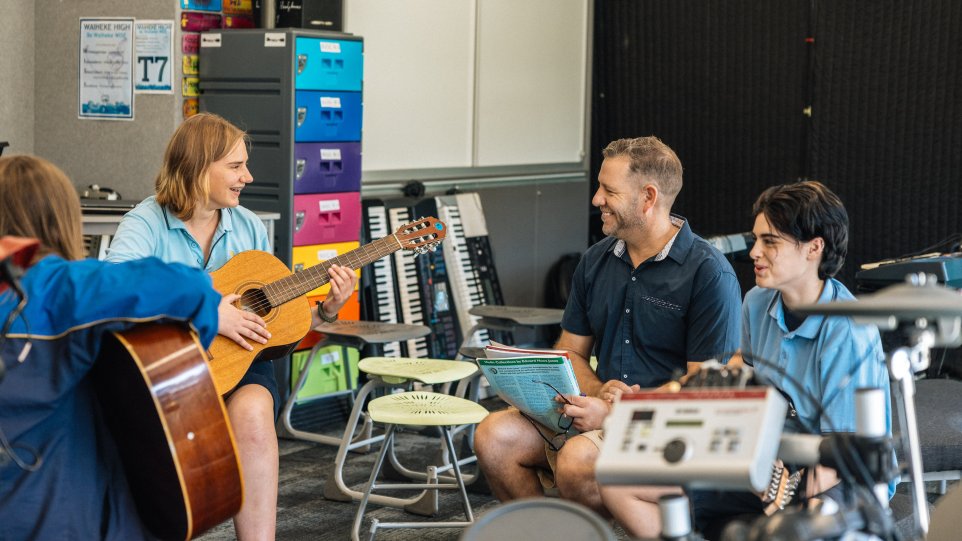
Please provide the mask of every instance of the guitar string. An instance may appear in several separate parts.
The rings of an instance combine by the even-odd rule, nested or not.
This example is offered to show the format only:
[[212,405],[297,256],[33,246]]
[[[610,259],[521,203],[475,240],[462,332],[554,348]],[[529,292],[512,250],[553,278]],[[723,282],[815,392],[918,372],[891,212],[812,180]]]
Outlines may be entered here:
[[[265,298],[244,308],[256,313],[262,310],[266,310],[292,300],[301,294],[295,294],[307,285],[313,286],[308,290],[325,285],[330,279],[327,271],[333,265],[351,266],[355,270],[394,252],[404,247],[404,243],[400,242],[396,233],[372,242],[366,246],[335,257],[318,265],[268,284],[260,288]],[[440,242],[435,233],[429,233],[416,239],[422,242],[429,239],[434,240],[429,244]],[[378,255],[366,262],[360,257],[371,251]],[[349,261],[354,257],[354,263],[350,265],[345,265],[341,262],[342,258]],[[392,242],[383,242],[392,240],[398,243],[398,248],[394,248]],[[320,277],[309,276],[321,272]],[[275,303],[279,298],[284,300]],[[287,282],[294,282],[290,286]]]
[[[390,236],[381,238],[360,249],[343,254],[309,269],[302,275],[296,273],[270,284],[265,285],[262,290],[267,289],[264,301],[253,304],[250,308],[260,310],[272,305],[276,306],[299,296],[296,292],[302,290],[305,284],[310,285],[310,289],[326,284],[329,280],[329,275],[326,271],[334,264],[343,264],[341,259],[346,259],[351,267],[360,268],[404,247],[397,237],[397,233]],[[417,238],[422,242],[433,240],[435,244],[440,241],[434,231]],[[372,249],[378,255],[372,259],[366,260],[360,256],[366,256]],[[423,231],[431,228],[432,224],[428,223],[414,231]],[[397,249],[391,242],[392,238],[398,245]],[[412,224],[403,227],[411,229]],[[381,253],[382,245],[386,251]],[[321,276],[312,276],[320,272]],[[350,263],[353,257],[355,262]]]
[[[378,255],[373,261],[393,252],[388,244],[382,241],[388,240],[392,237],[385,237],[369,244],[364,247],[330,259],[318,265],[291,275],[264,286],[261,290],[269,289],[264,296],[264,300],[252,304],[248,308],[255,312],[275,306],[296,298],[298,294],[274,304],[271,299],[283,299],[285,295],[299,290],[306,284],[311,285],[310,290],[323,285],[329,281],[328,269],[334,264],[343,265],[340,259],[355,257],[357,268],[361,268],[364,264],[356,252],[374,252]],[[315,278],[307,275],[322,272],[320,276]],[[404,245],[392,235],[400,246]],[[288,282],[294,282],[291,286],[284,285]],[[382,244],[385,251],[381,253]],[[320,283],[314,284],[315,280]]]

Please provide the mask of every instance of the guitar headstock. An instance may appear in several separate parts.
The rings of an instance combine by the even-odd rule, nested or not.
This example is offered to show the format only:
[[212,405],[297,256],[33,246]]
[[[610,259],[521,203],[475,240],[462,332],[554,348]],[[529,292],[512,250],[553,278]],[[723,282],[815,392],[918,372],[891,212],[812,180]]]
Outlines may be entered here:
[[433,217],[426,217],[406,224],[398,228],[394,234],[395,238],[400,242],[403,249],[414,250],[421,255],[429,250],[434,251],[446,235],[447,227],[443,222]]

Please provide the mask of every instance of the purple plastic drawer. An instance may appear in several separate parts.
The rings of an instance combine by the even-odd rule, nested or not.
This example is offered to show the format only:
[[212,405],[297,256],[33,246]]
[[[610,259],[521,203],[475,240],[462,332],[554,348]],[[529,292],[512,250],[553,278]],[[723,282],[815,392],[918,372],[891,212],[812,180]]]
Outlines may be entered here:
[[361,178],[361,142],[346,142],[344,143],[296,143],[294,151],[295,157],[295,175],[294,194],[341,192],[359,191]]

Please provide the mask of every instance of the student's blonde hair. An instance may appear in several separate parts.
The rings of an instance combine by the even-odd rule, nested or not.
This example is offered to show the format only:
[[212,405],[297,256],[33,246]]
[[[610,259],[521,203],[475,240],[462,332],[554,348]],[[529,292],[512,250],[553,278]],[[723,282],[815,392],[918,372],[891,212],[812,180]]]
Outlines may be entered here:
[[76,260],[84,258],[80,204],[76,189],[61,169],[45,159],[27,155],[0,158],[0,235],[10,235],[40,239],[42,245],[38,251],[39,256],[55,253],[68,260]]
[[166,149],[162,167],[155,180],[156,199],[159,204],[171,210],[182,220],[186,221],[192,217],[198,203],[206,204],[209,198],[209,172],[212,164],[226,156],[241,139],[247,144],[246,133],[218,115],[210,113],[200,113],[189,118],[182,123],[173,134]]

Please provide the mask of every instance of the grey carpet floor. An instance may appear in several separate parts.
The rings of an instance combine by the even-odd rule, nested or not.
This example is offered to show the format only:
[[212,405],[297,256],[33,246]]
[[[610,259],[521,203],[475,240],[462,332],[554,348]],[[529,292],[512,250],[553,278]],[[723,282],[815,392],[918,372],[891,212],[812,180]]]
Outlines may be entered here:
[[[344,541],[350,539],[350,532],[358,506],[356,502],[338,502],[323,498],[323,487],[336,455],[336,447],[281,439],[277,525],[277,539],[283,541]],[[370,505],[361,531],[363,539],[372,518],[382,521],[464,520],[458,491],[440,491],[438,515],[432,519],[417,516],[392,508]],[[440,447],[438,438],[414,432],[406,432],[399,435],[397,443],[398,455],[404,464],[419,471],[438,455]],[[411,529],[407,530],[378,530],[378,540],[396,540],[453,541],[459,539],[462,529]],[[350,454],[345,469],[345,481],[356,490],[362,490],[372,469],[376,452],[365,454]],[[499,504],[481,486],[469,487],[469,496],[476,518]],[[232,524],[229,520],[198,538],[202,541],[226,541],[236,539]],[[899,496],[906,498],[909,486],[903,483],[899,487]],[[615,528],[619,540],[630,539],[620,528]],[[939,495],[929,492],[929,502],[935,502]],[[325,434],[339,435],[339,431],[334,427]],[[408,496],[412,492],[394,492],[395,496]],[[475,472],[475,466],[466,466],[466,472]]]
[[[336,447],[281,439],[277,528],[277,539],[287,541],[321,541],[350,539],[350,531],[358,506],[356,502],[337,502],[323,498],[323,487],[336,455]],[[372,517],[381,521],[464,520],[458,491],[441,491],[439,502],[439,514],[433,518],[418,517],[392,508],[369,505],[361,535],[365,533]],[[398,454],[404,464],[419,471],[440,449],[438,439],[415,433],[405,433],[398,436]],[[414,540],[457,540],[461,533],[459,529],[379,530],[377,539]],[[362,490],[374,463],[376,452],[365,454],[350,454],[345,469],[345,482],[357,490]],[[223,541],[235,539],[233,525],[228,521],[200,537],[204,541]],[[472,508],[477,515],[497,504],[490,495],[469,493]],[[393,491],[390,495],[407,496],[412,492]],[[468,472],[475,468],[469,465]]]

